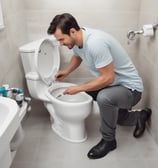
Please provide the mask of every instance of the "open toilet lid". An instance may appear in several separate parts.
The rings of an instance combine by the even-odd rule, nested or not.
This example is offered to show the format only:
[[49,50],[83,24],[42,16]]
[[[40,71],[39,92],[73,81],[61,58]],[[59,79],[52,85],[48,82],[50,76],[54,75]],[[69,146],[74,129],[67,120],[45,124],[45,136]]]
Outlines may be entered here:
[[55,76],[59,69],[60,63],[60,58],[58,46],[57,41],[48,39],[44,39],[40,40],[38,45],[35,51],[35,66],[38,73],[40,77],[43,81],[45,83],[50,86],[55,80]]

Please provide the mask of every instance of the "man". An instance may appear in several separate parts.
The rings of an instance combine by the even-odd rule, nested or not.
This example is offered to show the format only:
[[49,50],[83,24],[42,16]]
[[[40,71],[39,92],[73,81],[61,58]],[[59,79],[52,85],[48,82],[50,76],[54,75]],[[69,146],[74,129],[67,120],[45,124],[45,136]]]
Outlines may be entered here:
[[141,136],[144,132],[146,123],[152,114],[150,109],[141,110],[143,111],[129,112],[128,110],[138,103],[141,98],[141,94],[143,90],[143,86],[142,81],[135,67],[127,54],[120,44],[110,35],[102,31],[88,28],[80,28],[75,18],[71,14],[65,13],[64,14],[56,15],[52,21],[47,31],[49,35],[54,35],[56,39],[60,42],[60,45],[64,45],[73,50],[74,54],[71,59],[71,60],[66,69],[59,71],[56,76],[56,80],[60,81],[62,80],[78,67],[81,64],[82,60],[96,78],[90,82],[76,86],[67,87],[63,94],[70,94],[70,95],[85,91],[93,97],[93,99],[97,101],[99,107],[100,113],[100,129],[102,136],[101,141],[91,149],[88,153],[88,157],[91,159],[97,159],[103,157],[111,151],[116,149],[117,145],[115,137],[115,130],[117,124],[129,126],[136,126],[133,135],[137,138]]

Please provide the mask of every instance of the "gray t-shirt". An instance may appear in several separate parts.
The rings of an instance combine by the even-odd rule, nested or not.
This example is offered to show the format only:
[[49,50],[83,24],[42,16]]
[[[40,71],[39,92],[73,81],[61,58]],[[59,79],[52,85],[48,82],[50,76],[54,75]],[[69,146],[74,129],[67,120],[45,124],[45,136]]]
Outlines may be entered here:
[[83,47],[79,49],[78,45],[73,47],[73,51],[75,55],[80,57],[89,69],[95,76],[99,76],[100,75],[97,69],[103,67],[104,67],[112,62],[113,62],[115,75],[115,79],[113,83],[110,85],[121,85],[133,90],[136,90],[142,92],[143,90],[143,85],[142,80],[138,74],[138,73],[134,65],[126,52],[123,48],[118,41],[117,41],[110,35],[102,31],[94,29],[84,27],[82,30],[83,34]]

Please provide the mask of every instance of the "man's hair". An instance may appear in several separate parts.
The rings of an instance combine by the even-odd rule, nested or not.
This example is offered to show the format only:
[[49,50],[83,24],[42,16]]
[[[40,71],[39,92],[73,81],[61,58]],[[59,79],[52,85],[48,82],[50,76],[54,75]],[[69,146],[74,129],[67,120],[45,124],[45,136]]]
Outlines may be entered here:
[[56,15],[50,24],[49,28],[48,28],[47,32],[49,35],[54,34],[57,28],[61,29],[61,30],[63,34],[67,34],[70,35],[70,30],[71,28],[75,28],[78,31],[80,28],[76,20],[71,14],[67,13],[62,13],[64,14]]

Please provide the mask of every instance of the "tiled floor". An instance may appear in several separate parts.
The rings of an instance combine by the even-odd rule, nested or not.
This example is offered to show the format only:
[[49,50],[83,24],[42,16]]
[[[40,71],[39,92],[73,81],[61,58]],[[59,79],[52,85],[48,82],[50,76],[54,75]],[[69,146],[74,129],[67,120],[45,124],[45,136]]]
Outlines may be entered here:
[[39,115],[30,113],[25,119],[23,123],[23,127],[25,132],[25,138],[18,151],[16,155],[12,164],[11,168],[128,168],[157,168],[158,162],[158,147],[150,135],[146,130],[144,136],[139,139],[135,139],[132,135],[134,128],[128,127],[122,127],[118,126],[117,131],[117,141],[118,145],[117,149],[111,152],[105,157],[101,159],[93,160],[89,160],[87,157],[87,153],[92,146],[96,144],[100,140],[101,136],[98,130],[99,128],[99,122],[98,115],[92,114],[87,120],[87,126],[88,138],[85,142],[77,144],[68,142],[63,140],[54,133],[51,128],[48,114],[45,110],[45,113]]

